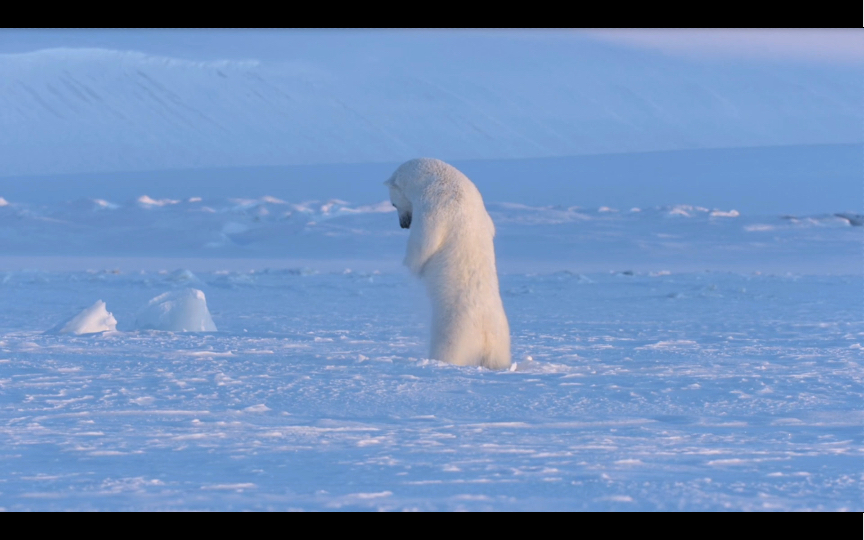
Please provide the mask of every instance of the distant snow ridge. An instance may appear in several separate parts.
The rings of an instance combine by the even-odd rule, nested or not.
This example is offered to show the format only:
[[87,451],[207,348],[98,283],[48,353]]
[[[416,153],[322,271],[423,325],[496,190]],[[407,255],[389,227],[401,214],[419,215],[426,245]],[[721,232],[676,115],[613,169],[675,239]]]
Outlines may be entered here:
[[204,293],[199,289],[187,288],[182,290],[167,292],[152,299],[138,314],[135,325],[138,330],[159,330],[177,332],[215,332],[217,329],[208,310]]
[[691,217],[700,213],[706,213],[710,211],[706,208],[697,206],[687,205],[676,205],[668,210],[668,216],[674,216]]
[[188,269],[178,269],[173,272],[165,277],[166,281],[177,283],[201,283],[198,277]]
[[77,335],[98,333],[108,331],[115,331],[117,322],[113,315],[107,311],[105,302],[99,300],[70,319],[61,323],[45,333],[60,334],[72,334]]
[[[145,201],[173,201],[162,205],[141,203],[142,193],[136,189],[134,197],[117,195],[106,198],[79,198],[66,202],[23,202],[16,198],[0,209],[0,257],[39,255],[91,256],[248,257],[289,257],[298,262],[338,258],[391,261],[404,247],[404,231],[396,227],[395,209],[388,200],[370,204],[349,203],[341,199],[293,200],[289,197],[182,197],[168,193],[154,193]],[[616,257],[625,257],[611,267],[626,269],[649,250],[664,269],[670,249],[696,256],[692,249],[710,243],[718,248],[735,245],[761,260],[768,253],[749,244],[753,241],[796,242],[800,249],[827,249],[826,242],[859,255],[864,216],[858,211],[803,215],[760,215],[725,207],[686,205],[641,205],[638,212],[626,205],[586,207],[562,205],[535,205],[491,201],[485,204],[496,226],[504,259],[534,257],[544,260],[561,257],[562,262],[570,261],[577,251],[581,260],[610,260],[610,243],[615,243]],[[159,280],[165,290],[192,287],[203,289],[207,281],[185,269],[164,273]],[[220,277],[216,286],[243,286],[255,276]],[[15,274],[9,282],[38,278],[28,274]],[[602,252],[587,247],[606,238]],[[780,235],[759,239],[753,238],[771,230]]]
[[177,204],[181,201],[170,199],[158,199],[160,200],[153,199],[145,194],[141,196],[137,199],[137,203],[144,208],[160,207],[170,205]]
[[112,210],[117,209],[121,206],[110,202],[103,199],[93,199],[92,201],[95,209],[108,209]]
[[[864,226],[864,215],[857,214],[851,213],[836,213],[835,216],[845,220],[852,226]],[[2,198],[0,198],[0,206],[2,206]]]
[[[662,54],[634,53],[575,36],[562,48],[559,41],[493,33],[484,37],[453,37],[437,42],[426,35],[391,38],[390,53],[362,43],[333,57],[305,52],[295,61],[191,61],[127,51],[91,49],[53,49],[17,54],[0,54],[0,118],[0,147],[4,148],[0,176],[107,171],[327,163],[399,162],[417,155],[435,155],[450,160],[542,157],[738,146],[851,143],[861,141],[860,73],[856,67],[825,66],[807,68],[773,62],[756,67],[673,59]],[[458,45],[458,56],[441,52]]]

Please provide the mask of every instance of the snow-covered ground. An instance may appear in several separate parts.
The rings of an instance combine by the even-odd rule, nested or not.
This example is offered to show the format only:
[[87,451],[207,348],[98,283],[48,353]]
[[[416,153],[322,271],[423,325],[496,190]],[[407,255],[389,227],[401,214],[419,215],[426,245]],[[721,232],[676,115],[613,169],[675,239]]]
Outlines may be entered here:
[[[849,182],[848,164],[836,170],[813,159],[808,174],[824,179],[828,198],[791,196],[796,213],[776,212],[783,199],[741,199],[741,205],[710,205],[726,185],[707,182],[662,204],[629,205],[635,191],[579,181],[535,182],[537,203],[514,195],[532,171],[530,164],[511,160],[512,177],[477,176],[498,231],[496,242],[504,303],[510,319],[515,369],[502,372],[456,367],[426,359],[428,305],[420,284],[400,265],[408,232],[399,228],[380,177],[365,180],[364,198],[345,201],[334,177],[354,178],[349,165],[323,183],[250,181],[238,197],[226,193],[231,183],[148,186],[145,181],[76,181],[56,191],[38,181],[0,186],[0,285],[0,509],[326,509],[857,510],[862,505],[862,345],[864,341],[864,236],[860,189]],[[804,185],[798,168],[777,167],[770,182]],[[730,193],[745,193],[745,182],[730,168]],[[606,205],[576,204],[587,187]],[[316,200],[290,196],[293,190],[311,195],[332,192]],[[159,331],[154,328],[218,330],[198,333]],[[766,188],[752,169],[753,190]],[[674,192],[667,180],[656,192]],[[476,165],[502,169],[507,162]]]
[[[323,509],[862,510],[862,276],[760,275],[718,272],[512,273],[501,277],[502,294],[512,327],[515,369],[503,372],[457,367],[425,360],[425,300],[417,282],[401,272],[318,272],[309,268],[246,272],[61,272],[19,271],[0,273],[0,507],[7,509]],[[137,312],[157,294],[189,287],[202,289],[219,332],[195,334],[132,330]],[[117,331],[85,336],[43,334],[44,329],[92,304],[99,297],[118,320]]]
[[[426,359],[428,306],[421,285],[400,266],[406,237],[389,202],[353,203],[339,199],[292,201],[264,195],[253,198],[134,196],[122,201],[93,198],[41,203],[34,188],[23,203],[10,196],[0,210],[0,488],[0,509],[323,509],[860,510],[862,506],[862,373],[864,258],[862,216],[854,211],[782,215],[678,204],[634,208],[487,202],[496,225],[502,293],[511,324],[515,368],[502,372],[456,367]],[[147,330],[156,327],[218,331],[194,333]]]

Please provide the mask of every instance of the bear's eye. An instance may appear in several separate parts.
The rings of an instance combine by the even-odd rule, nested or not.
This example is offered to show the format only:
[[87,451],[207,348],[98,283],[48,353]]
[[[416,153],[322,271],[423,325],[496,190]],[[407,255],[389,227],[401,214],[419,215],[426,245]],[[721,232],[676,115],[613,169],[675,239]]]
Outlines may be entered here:
[[394,208],[396,208],[396,205],[391,203]]

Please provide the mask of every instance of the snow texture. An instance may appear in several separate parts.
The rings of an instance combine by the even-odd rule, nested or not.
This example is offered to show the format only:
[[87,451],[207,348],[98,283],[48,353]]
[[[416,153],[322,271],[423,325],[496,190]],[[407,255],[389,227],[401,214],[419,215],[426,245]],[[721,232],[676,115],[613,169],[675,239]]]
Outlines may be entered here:
[[[152,299],[148,303],[138,314],[136,318],[135,327],[141,330],[158,330],[176,332],[216,332],[217,330],[207,307],[205,295],[201,290],[190,288],[166,292]],[[181,271],[168,277],[173,281],[178,281],[178,274],[182,277],[181,281],[190,281],[186,276],[192,276],[191,272]]]
[[577,263],[556,272],[501,275],[502,296],[511,321],[514,369],[502,372],[427,361],[425,317],[414,308],[424,291],[407,272],[264,270],[195,272],[214,305],[213,318],[222,332],[208,334],[125,331],[95,336],[43,335],[39,332],[61,313],[98,294],[107,299],[122,325],[155,292],[174,285],[169,272],[4,272],[0,282],[0,507],[9,510],[766,510],[861,510],[864,330],[861,275],[821,276],[712,272],[579,272]]

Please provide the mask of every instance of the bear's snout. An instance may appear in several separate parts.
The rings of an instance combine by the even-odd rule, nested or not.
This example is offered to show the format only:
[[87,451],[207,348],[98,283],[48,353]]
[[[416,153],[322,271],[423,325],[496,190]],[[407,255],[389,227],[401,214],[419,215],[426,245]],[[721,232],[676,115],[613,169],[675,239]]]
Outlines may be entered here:
[[411,224],[412,219],[412,215],[409,211],[405,213],[399,213],[399,221],[401,228],[405,229],[409,229]]

